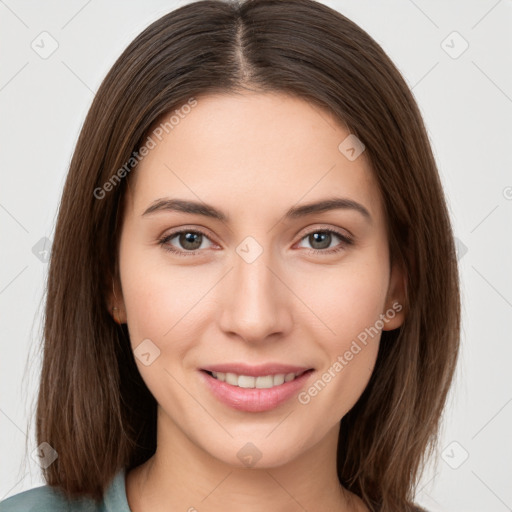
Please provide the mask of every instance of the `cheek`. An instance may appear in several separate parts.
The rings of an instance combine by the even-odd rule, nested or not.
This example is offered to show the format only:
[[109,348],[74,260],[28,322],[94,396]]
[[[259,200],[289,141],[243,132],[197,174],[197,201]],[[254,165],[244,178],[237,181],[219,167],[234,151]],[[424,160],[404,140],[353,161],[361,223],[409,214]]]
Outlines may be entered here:
[[323,338],[327,341],[330,351],[342,349],[366,329],[374,325],[384,311],[389,277],[388,263],[376,254],[370,253],[364,257],[355,257],[350,261],[344,262],[337,267],[333,266],[316,278],[310,276],[306,291],[308,299],[307,305],[325,324],[323,330],[326,334]]
[[[188,361],[187,356],[194,341],[193,331],[198,329],[197,312],[201,309],[192,307],[203,297],[209,286],[199,286],[193,270],[178,272],[151,257],[150,251],[127,247],[120,263],[124,303],[127,313],[129,335],[137,366],[143,380],[159,404],[167,404],[165,409],[171,408],[179,415],[185,417],[194,406],[179,384],[183,381],[183,366]],[[137,354],[151,354],[146,360]]]
[[[164,404],[172,395],[176,401],[181,393],[178,383],[184,380],[197,363],[197,354],[201,346],[198,341],[211,326],[215,313],[212,300],[215,284],[220,278],[206,266],[180,266],[171,264],[163,249],[152,247],[144,247],[142,243],[130,243],[127,239],[125,248],[121,243],[120,269],[124,303],[127,313],[128,330],[132,347],[140,374],[157,401]],[[148,367],[137,355],[145,342],[158,355]],[[185,398],[184,407],[190,401]]]
[[158,250],[153,247],[144,248],[132,246],[127,242],[125,247],[121,246],[120,270],[122,283],[124,304],[127,312],[127,317],[131,343],[134,348],[145,339],[150,339],[163,350],[166,343],[173,339],[173,350],[178,356],[184,348],[180,346],[180,341],[183,337],[177,337],[176,333],[187,327],[193,317],[193,306],[207,290],[206,285],[201,287],[192,267],[184,271],[176,271],[166,264]]
[[379,348],[381,333],[381,315],[384,311],[388,280],[387,261],[379,257],[377,252],[375,256],[370,254],[365,262],[362,258],[353,264],[331,269],[329,275],[308,287],[310,303],[307,305],[322,319],[322,324],[315,323],[314,331],[309,334],[320,345],[325,357],[317,378],[299,397],[299,403],[311,408],[311,414],[325,415],[326,408],[330,418],[327,422],[334,423],[346,414],[356,402],[364,390],[372,374]]

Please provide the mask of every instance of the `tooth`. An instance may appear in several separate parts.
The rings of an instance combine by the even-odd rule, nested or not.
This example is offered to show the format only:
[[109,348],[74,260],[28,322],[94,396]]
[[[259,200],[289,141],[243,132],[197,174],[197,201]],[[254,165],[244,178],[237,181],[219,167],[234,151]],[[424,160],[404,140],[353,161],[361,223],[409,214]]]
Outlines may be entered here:
[[238,384],[238,376],[233,373],[226,373],[225,378],[225,382],[226,382],[231,385],[237,386]]
[[289,382],[293,380],[298,376],[294,373],[270,375],[254,377],[254,376],[239,375],[231,373],[216,372],[212,371],[212,376],[218,380],[236,386],[243,388],[251,388],[266,389],[281,385],[285,382]]
[[285,374],[278,374],[273,376],[273,385],[275,386],[283,384],[285,380]]
[[244,388],[254,388],[255,386],[255,382],[256,378],[252,376],[249,376],[242,375],[238,376],[238,386]]
[[266,388],[270,388],[274,386],[273,377],[270,375],[266,376],[261,376],[257,377],[255,383],[255,387],[261,389]]

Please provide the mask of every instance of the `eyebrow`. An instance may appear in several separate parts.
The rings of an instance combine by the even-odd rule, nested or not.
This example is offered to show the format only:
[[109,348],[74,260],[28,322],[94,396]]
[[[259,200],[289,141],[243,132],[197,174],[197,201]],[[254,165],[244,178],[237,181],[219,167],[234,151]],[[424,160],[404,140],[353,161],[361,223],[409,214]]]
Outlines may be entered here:
[[[351,199],[334,197],[314,202],[292,207],[284,214],[284,219],[295,219],[304,217],[308,215],[339,209],[346,210],[352,210],[361,214],[368,222],[372,223],[372,218],[368,210],[361,204]],[[150,215],[156,212],[165,211],[175,211],[185,213],[200,215],[219,220],[223,222],[229,222],[229,215],[228,215],[212,206],[205,203],[179,199],[161,198],[154,201],[144,212],[142,216]]]

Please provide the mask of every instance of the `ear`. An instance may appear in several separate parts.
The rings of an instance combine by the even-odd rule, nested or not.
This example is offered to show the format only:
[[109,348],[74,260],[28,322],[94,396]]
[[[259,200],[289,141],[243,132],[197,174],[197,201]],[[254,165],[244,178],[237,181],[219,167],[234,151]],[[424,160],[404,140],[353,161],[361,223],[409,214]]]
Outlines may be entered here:
[[107,289],[108,290],[106,299],[108,312],[112,317],[114,321],[118,324],[123,324],[127,323],[126,314],[126,310],[124,302],[123,297],[121,286],[119,280],[111,278],[110,285]]
[[386,315],[387,319],[384,324],[383,330],[392,330],[401,326],[405,320],[405,316],[407,296],[407,285],[404,271],[398,264],[394,264],[391,270],[387,296],[386,298],[384,315]]

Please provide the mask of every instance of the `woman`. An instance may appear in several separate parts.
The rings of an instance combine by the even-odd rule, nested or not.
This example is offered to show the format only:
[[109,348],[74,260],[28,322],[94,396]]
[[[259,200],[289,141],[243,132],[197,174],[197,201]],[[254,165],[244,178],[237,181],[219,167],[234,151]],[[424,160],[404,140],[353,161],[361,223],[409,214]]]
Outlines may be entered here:
[[62,196],[49,269],[43,364],[37,414],[37,440],[47,486],[21,493],[0,504],[0,510],[124,510],[134,512],[169,510],[267,510],[414,511],[414,487],[425,459],[435,446],[440,418],[457,361],[460,319],[458,277],[452,230],[439,177],[419,110],[402,77],[380,47],[364,31],[337,12],[311,0],[250,0],[240,3],[205,1],[185,5],[154,22],[128,46],[106,77],[93,102],[79,138]]

